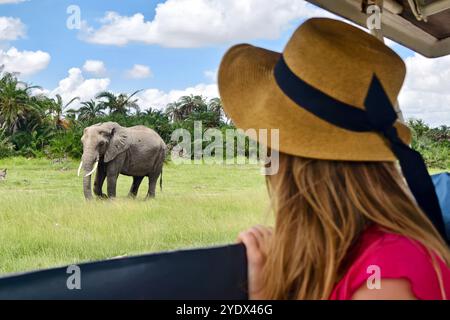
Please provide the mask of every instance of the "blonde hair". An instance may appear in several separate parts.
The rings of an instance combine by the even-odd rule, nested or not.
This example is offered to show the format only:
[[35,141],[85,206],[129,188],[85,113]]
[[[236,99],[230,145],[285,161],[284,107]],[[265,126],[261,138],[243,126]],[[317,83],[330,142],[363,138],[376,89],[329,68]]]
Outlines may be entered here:
[[389,162],[357,162],[308,159],[280,153],[280,163],[279,172],[275,175],[267,177],[267,183],[275,215],[275,229],[264,267],[264,297],[268,299],[328,299],[334,286],[345,273],[348,267],[346,259],[349,252],[363,230],[371,224],[375,224],[391,232],[403,235],[418,241],[449,264],[450,260],[450,251],[432,224],[414,202],[395,163]]

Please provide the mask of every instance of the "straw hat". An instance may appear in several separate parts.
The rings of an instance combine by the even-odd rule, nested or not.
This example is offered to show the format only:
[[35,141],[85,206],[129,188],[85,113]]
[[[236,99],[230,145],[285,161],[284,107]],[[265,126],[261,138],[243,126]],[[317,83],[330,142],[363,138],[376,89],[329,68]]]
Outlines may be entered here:
[[[320,106],[324,108],[340,108],[339,103],[365,111],[365,100],[375,74],[391,104],[395,103],[404,80],[406,68],[403,61],[395,52],[371,35],[353,26],[337,20],[322,18],[313,18],[303,23],[292,36],[282,54],[246,44],[235,45],[224,56],[219,69],[219,89],[225,111],[239,129],[279,129],[280,137],[278,150],[288,154],[310,158],[333,160],[368,161],[393,161],[397,159],[393,153],[386,138],[378,132],[372,131],[358,132],[333,125],[312,113],[296,102],[281,89],[275,78],[274,69],[282,57],[289,70],[308,86],[320,94],[337,101],[338,105]],[[411,136],[408,127],[397,121],[395,127],[401,140],[409,145]],[[257,138],[249,131],[249,135],[253,140]],[[269,139],[268,145],[273,147]]]

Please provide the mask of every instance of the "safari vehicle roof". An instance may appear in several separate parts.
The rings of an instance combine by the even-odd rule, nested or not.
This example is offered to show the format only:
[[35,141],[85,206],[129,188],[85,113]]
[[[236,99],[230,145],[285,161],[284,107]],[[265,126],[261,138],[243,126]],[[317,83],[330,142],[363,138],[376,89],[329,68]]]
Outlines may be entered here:
[[382,28],[384,36],[427,57],[438,57],[450,54],[450,0],[343,0],[306,0],[309,2],[349,20],[366,28],[367,14],[363,12],[363,6],[376,2],[378,4],[383,3]]

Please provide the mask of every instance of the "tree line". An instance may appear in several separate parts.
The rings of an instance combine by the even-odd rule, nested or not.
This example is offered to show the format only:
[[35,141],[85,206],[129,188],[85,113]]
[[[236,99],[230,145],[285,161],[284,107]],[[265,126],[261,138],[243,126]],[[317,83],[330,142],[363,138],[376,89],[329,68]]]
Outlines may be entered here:
[[[184,96],[174,102],[169,103],[164,110],[150,107],[143,110],[139,107],[136,96],[139,92],[117,94],[106,91],[98,93],[95,98],[88,101],[82,101],[76,96],[66,102],[58,94],[53,97],[42,94],[33,94],[39,87],[20,81],[14,73],[3,72],[0,68],[0,158],[9,156],[42,157],[56,158],[65,157],[80,158],[82,153],[82,147],[80,141],[84,128],[99,122],[113,121],[127,127],[137,125],[144,125],[157,131],[169,145],[171,134],[175,129],[184,128],[193,131],[194,121],[202,121],[203,128],[228,128],[233,127],[224,115],[220,99],[216,98],[210,99],[197,95]],[[74,108],[75,102],[79,103],[78,108]]]
[[[193,131],[195,121],[201,121],[204,131],[208,128],[219,128],[223,131],[234,126],[224,115],[220,98],[207,99],[202,96],[196,95],[184,96],[176,101],[170,103],[162,110],[150,107],[143,110],[139,107],[137,97],[138,91],[128,94],[117,94],[107,91],[98,93],[95,98],[88,101],[80,101],[79,97],[74,97],[68,101],[64,101],[60,95],[50,96],[43,94],[32,94],[35,90],[40,88],[19,80],[16,74],[5,72],[0,67],[0,158],[12,156],[61,158],[66,157],[80,158],[82,153],[82,147],[80,141],[84,128],[98,122],[115,121],[123,126],[144,125],[157,131],[166,142],[170,145],[171,134],[175,129],[182,128]],[[421,120],[409,120],[408,124],[413,133],[413,148],[421,152],[430,167],[445,169],[450,168],[450,126],[442,126],[435,128],[430,127]],[[73,108],[75,102],[79,104],[79,108]]]

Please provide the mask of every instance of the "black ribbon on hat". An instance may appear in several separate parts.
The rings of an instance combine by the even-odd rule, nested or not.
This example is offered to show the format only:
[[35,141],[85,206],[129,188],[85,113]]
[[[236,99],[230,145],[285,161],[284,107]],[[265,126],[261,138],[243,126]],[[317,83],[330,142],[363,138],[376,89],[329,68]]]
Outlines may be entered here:
[[397,115],[381,83],[375,74],[373,77],[364,103],[365,110],[359,109],[337,100],[307,83],[295,75],[290,69],[282,55],[274,69],[275,79],[280,89],[293,101],[299,106],[318,117],[338,127],[357,132],[368,132],[373,131],[378,132],[384,136],[390,144],[390,148],[399,161],[404,176],[410,189],[418,204],[441,235],[448,243],[450,242],[446,234],[443,217],[434,186],[421,154],[412,149],[400,139],[394,124],[397,119]]

